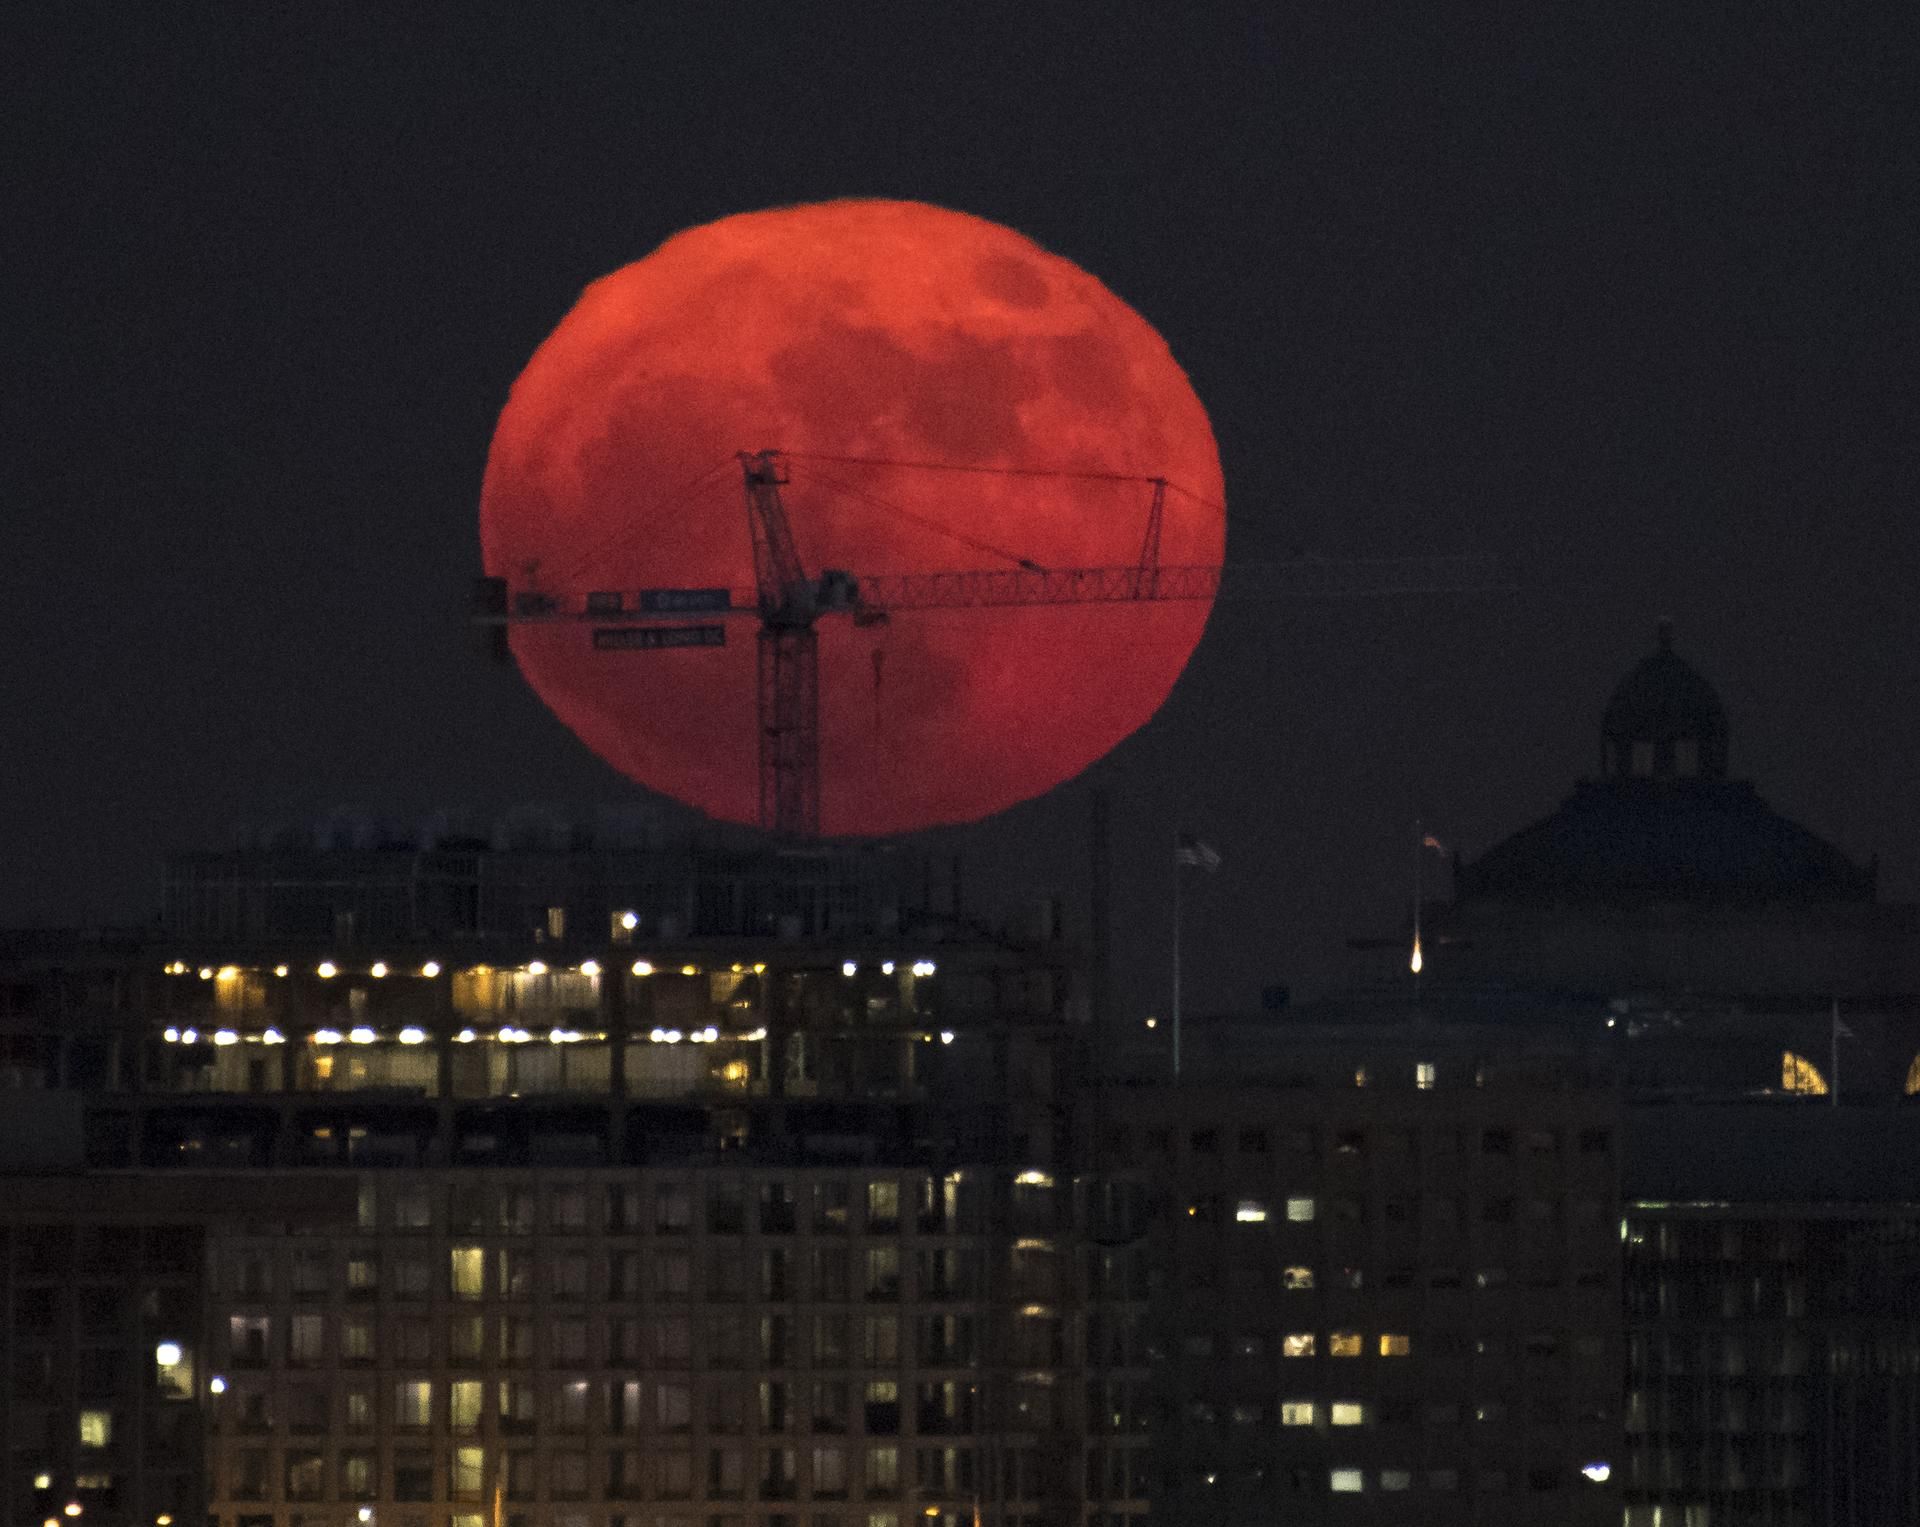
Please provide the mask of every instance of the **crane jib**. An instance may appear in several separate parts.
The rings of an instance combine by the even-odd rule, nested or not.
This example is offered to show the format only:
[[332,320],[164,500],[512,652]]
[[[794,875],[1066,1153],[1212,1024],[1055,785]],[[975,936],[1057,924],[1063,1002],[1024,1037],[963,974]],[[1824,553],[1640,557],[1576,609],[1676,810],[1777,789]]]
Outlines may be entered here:
[[659,650],[692,647],[724,647],[726,640],[725,626],[715,625],[685,626],[601,627],[592,631],[592,645],[595,650],[612,651]]

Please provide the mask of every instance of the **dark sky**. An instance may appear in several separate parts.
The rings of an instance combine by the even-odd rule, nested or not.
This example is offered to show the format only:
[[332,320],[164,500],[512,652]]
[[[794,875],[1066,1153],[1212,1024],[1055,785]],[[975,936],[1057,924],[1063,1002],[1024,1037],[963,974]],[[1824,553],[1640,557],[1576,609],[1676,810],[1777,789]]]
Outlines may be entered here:
[[133,920],[153,909],[164,850],[229,842],[233,827],[351,802],[382,812],[633,797],[511,674],[478,662],[461,613],[477,560],[475,501],[492,424],[518,369],[586,283],[690,224],[765,205],[854,193],[928,199],[1010,224],[1097,274],[1163,333],[1214,416],[1235,520],[1230,558],[1471,550],[1501,555],[1522,591],[1496,598],[1223,608],[1162,715],[1078,784],[932,845],[1017,890],[1081,882],[1090,787],[1113,794],[1122,979],[1134,1012],[1163,1003],[1169,841],[1177,817],[1219,845],[1226,863],[1190,900],[1191,1002],[1250,1002],[1267,980],[1311,990],[1343,971],[1343,940],[1405,918],[1413,816],[1471,855],[1551,808],[1596,756],[1599,707],[1666,614],[1731,711],[1734,771],[1859,860],[1878,854],[1887,895],[1920,894],[1914,272],[1920,267],[1920,91],[1912,7],[1610,6],[1575,8],[1176,6],[976,8],[710,5],[400,7],[50,5],[0,34],[5,341],[0,452],[0,922]]

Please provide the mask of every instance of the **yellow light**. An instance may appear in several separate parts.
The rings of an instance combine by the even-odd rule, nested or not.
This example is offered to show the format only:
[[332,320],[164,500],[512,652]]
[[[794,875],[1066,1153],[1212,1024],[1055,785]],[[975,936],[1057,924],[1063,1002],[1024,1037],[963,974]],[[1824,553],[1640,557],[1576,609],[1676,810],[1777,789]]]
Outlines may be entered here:
[[647,960],[638,960],[631,966],[632,974],[637,977],[650,976],[654,971],[654,967]]
[[315,1030],[311,1037],[313,1043],[323,1045],[339,1044],[343,1037],[339,1031],[329,1028]]
[[338,966],[330,960],[321,962],[317,968],[317,975],[323,979],[330,979],[338,974]]
[[1421,973],[1424,963],[1420,939],[1416,933],[1413,943],[1409,965],[1411,973],[1416,974]]
[[240,974],[236,966],[227,965],[219,968],[216,974],[219,980],[228,981],[235,979]]
[[533,960],[526,967],[526,972],[533,976],[544,976],[548,971],[548,967],[543,961]]
[[1145,1019],[1145,1026],[1150,1030],[1157,1027],[1157,1018],[1150,1016]]
[[349,1032],[348,1039],[355,1044],[365,1044],[374,1043],[376,1036],[375,1031],[369,1027],[361,1026],[356,1026]]
[[588,977],[598,977],[601,973],[601,967],[597,961],[589,959],[582,962],[579,968],[581,974]]
[[400,1042],[404,1045],[417,1045],[424,1042],[427,1037],[425,1030],[415,1026],[408,1026],[401,1029],[398,1036]]
[[695,976],[700,973],[699,968],[691,964],[682,966],[681,973],[684,976]]
[[755,963],[751,968],[753,973],[758,975],[766,973],[767,966],[763,963]]
[[46,1490],[51,1488],[52,1478],[49,1473],[42,1472],[34,1476],[33,1488],[37,1490]]
[[279,964],[274,967],[274,974],[276,977],[283,978],[287,977],[289,973],[289,967],[285,964]]
[[161,1513],[156,1518],[156,1527],[172,1527],[173,1519],[171,1513]]
[[842,970],[843,976],[850,977],[854,976],[857,972],[857,964],[850,960],[842,963]]
[[209,980],[213,978],[214,972],[211,967],[201,967],[198,973],[200,980]]
[[887,961],[882,964],[881,968],[883,975],[890,975],[894,974],[895,966],[893,961]]
[[63,1509],[65,1515],[70,1518],[76,1518],[82,1514],[83,1509],[80,1503],[76,1501],[70,1501]]
[[430,979],[435,978],[442,972],[439,962],[430,960],[421,967],[421,976]]
[[639,919],[634,911],[627,911],[622,913],[619,920],[622,928],[630,932],[637,928]]
[[389,972],[389,967],[385,961],[374,962],[369,972],[375,979],[384,978]]
[[239,1042],[239,1036],[235,1030],[217,1030],[213,1036],[216,1046],[229,1046]]
[[1028,1169],[1017,1174],[1014,1180],[1016,1184],[1026,1186],[1053,1187],[1053,1178],[1049,1173],[1036,1169]]
[[216,1375],[209,1380],[209,1391],[216,1395],[223,1394],[227,1388],[227,1383],[223,1377]]

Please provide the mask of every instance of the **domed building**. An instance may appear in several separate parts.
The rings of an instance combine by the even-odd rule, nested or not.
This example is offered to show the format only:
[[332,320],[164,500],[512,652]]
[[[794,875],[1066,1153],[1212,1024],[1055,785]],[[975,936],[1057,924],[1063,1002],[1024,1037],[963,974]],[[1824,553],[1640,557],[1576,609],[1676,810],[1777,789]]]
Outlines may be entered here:
[[1912,908],[1883,905],[1876,896],[1876,872],[1768,805],[1750,782],[1729,777],[1729,724],[1715,687],[1676,651],[1671,624],[1662,623],[1655,646],[1617,685],[1601,713],[1597,777],[1579,781],[1557,810],[1473,858],[1455,862],[1453,905],[1431,912],[1439,980],[1617,996],[1637,991],[1683,991],[1700,994],[1834,997],[1914,989]]

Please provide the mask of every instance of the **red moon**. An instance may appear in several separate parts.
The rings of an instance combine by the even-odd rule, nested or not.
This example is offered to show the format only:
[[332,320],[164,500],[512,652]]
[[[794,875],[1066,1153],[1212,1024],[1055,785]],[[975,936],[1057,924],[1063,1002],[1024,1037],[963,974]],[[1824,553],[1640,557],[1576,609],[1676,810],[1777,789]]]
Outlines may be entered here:
[[[839,567],[858,575],[1007,568],[1002,552],[1051,568],[1130,566],[1139,560],[1151,494],[1141,478],[1167,478],[1161,564],[1219,564],[1224,548],[1223,483],[1207,413],[1159,334],[1093,276],[999,224],[921,203],[848,199],[739,215],[686,231],[588,287],[515,381],[491,443],[479,511],[484,568],[519,589],[751,588],[754,564],[738,452],[771,449],[794,454],[784,502],[808,573]],[[1079,772],[1145,723],[1168,695],[1205,627],[1209,602],[899,611],[883,626],[858,630],[845,616],[820,620],[820,819],[826,835],[882,835],[977,819],[1039,794]],[[638,652],[595,651],[584,626],[513,626],[510,649],[537,694],[595,753],[633,780],[727,821],[758,821],[755,624],[733,620],[724,647]],[[915,465],[810,463],[807,455]]]

